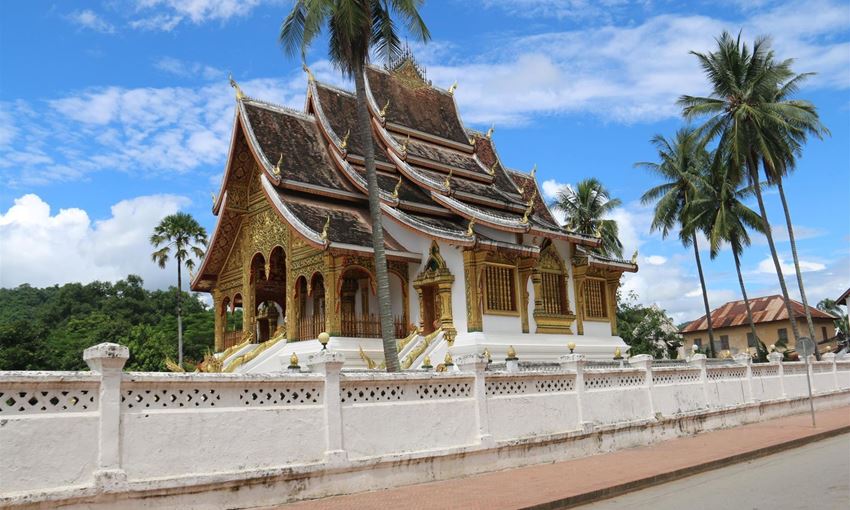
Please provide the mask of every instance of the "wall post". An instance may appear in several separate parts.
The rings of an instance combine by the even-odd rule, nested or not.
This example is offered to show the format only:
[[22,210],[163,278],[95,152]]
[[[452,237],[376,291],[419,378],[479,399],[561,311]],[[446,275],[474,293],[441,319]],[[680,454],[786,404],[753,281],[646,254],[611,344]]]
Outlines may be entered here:
[[584,414],[584,394],[585,390],[584,377],[584,368],[586,363],[584,354],[574,353],[572,354],[564,355],[559,358],[561,368],[575,373],[575,386],[577,406],[577,415],[579,428],[588,433],[592,431],[593,427],[592,423],[585,421]]
[[703,396],[706,409],[710,407],[708,395],[708,387],[706,363],[706,355],[699,353],[694,353],[688,361],[688,365],[692,367],[696,367],[700,369],[700,379],[702,384]]
[[459,356],[454,362],[461,372],[470,372],[474,374],[473,390],[473,394],[476,404],[476,423],[479,437],[479,441],[482,447],[489,448],[494,446],[495,442],[489,430],[489,414],[487,402],[485,372],[488,362],[485,355],[477,353]]
[[746,383],[745,387],[747,392],[746,399],[747,402],[756,402],[754,396],[752,374],[752,357],[747,353],[739,353],[734,356],[735,362],[745,367],[745,377]]
[[778,368],[777,372],[780,383],[780,393],[782,398],[786,398],[787,396],[785,388],[784,379],[784,367],[782,362],[783,354],[773,351],[768,354],[769,363],[777,365]]
[[645,380],[644,385],[646,389],[648,397],[649,415],[649,419],[656,419],[656,414],[653,396],[653,384],[652,365],[653,357],[648,354],[639,354],[628,358],[629,365],[644,370],[644,376]]
[[836,354],[832,352],[822,354],[822,361],[828,361],[832,363],[832,370],[833,378],[834,390],[839,390],[839,385],[837,373]]
[[344,354],[327,350],[323,350],[309,356],[307,364],[311,371],[324,375],[323,404],[325,424],[325,437],[326,441],[325,462],[332,465],[344,463],[348,460],[346,451],[344,449],[340,393],[340,374],[344,361]]
[[126,474],[121,465],[121,441],[120,437],[121,403],[121,390],[122,370],[129,357],[129,349],[125,346],[113,343],[102,343],[85,349],[82,357],[92,371],[101,375],[98,399],[99,422],[98,429],[98,442],[99,446],[97,467],[94,473],[95,484],[101,488],[110,489],[123,484],[126,480]]

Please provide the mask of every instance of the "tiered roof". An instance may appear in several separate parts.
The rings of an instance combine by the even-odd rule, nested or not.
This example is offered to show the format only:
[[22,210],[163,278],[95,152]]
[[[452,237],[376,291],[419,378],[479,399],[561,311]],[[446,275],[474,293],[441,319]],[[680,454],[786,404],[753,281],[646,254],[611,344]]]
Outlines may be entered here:
[[[365,71],[368,105],[372,125],[381,209],[386,216],[416,233],[462,246],[486,245],[533,254],[539,253],[539,246],[493,240],[479,232],[476,226],[485,226],[500,231],[566,239],[579,245],[598,246],[598,239],[569,232],[559,226],[540,195],[534,175],[506,169],[499,157],[491,136],[465,129],[451,92],[432,86],[412,59],[404,59],[390,71],[370,66]],[[219,234],[220,227],[233,231],[234,218],[227,215],[226,199],[232,164],[233,153],[240,143],[246,145],[260,166],[260,185],[281,216],[309,243],[319,247],[371,252],[371,223],[368,208],[362,136],[357,127],[354,94],[316,81],[308,71],[307,105],[303,112],[245,97],[237,87],[237,110],[230,156],[221,191],[213,209],[220,219],[209,250],[228,250],[234,236]],[[196,279],[197,290],[208,290],[219,268],[205,260]],[[388,256],[410,260],[417,258],[385,232]]]

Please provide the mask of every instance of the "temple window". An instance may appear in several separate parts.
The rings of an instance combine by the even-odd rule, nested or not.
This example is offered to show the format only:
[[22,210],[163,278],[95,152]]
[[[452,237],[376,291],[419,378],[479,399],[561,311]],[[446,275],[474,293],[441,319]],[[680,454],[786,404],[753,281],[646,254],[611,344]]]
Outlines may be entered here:
[[605,281],[601,279],[589,278],[585,281],[585,298],[584,302],[585,310],[585,317],[592,319],[604,319],[608,318],[606,298],[605,295]]
[[564,276],[559,272],[549,271],[543,270],[541,275],[543,306],[545,312],[551,314],[563,315],[568,313],[566,290]]
[[517,269],[513,266],[501,264],[486,263],[484,267],[485,287],[485,313],[494,314],[508,314],[513,315],[518,313],[517,300]]

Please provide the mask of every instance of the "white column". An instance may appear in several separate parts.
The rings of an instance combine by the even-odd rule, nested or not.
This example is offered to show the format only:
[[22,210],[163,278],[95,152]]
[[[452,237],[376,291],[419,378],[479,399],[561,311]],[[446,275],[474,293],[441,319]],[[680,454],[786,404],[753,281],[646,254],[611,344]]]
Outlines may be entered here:
[[583,354],[574,353],[559,357],[561,368],[575,373],[575,386],[577,406],[577,418],[580,429],[586,432],[591,432],[593,428],[593,424],[584,420],[584,395],[585,391],[584,376],[584,367],[586,362]]
[[831,352],[826,354],[822,355],[822,361],[828,361],[832,363],[832,370],[833,378],[834,390],[839,390],[839,383],[837,373],[836,354]]
[[787,396],[785,388],[784,379],[784,367],[782,363],[783,355],[775,351],[768,354],[768,359],[771,364],[775,364],[778,368],[777,372],[780,384],[780,394],[782,398],[786,398]]
[[752,377],[752,358],[747,352],[735,354],[734,358],[735,362],[745,367],[745,380],[746,382],[745,387],[747,392],[746,399],[747,402],[755,402]]
[[486,356],[477,353],[459,356],[454,362],[461,372],[473,373],[474,377],[473,388],[473,397],[476,403],[476,424],[481,445],[486,448],[494,447],[495,443],[489,429],[489,414],[487,402],[486,389],[485,370],[488,364]]
[[692,367],[696,367],[700,369],[700,379],[702,384],[702,388],[705,408],[709,408],[708,387],[706,364],[706,355],[699,353],[694,353],[688,361],[688,365]]
[[342,353],[324,350],[309,356],[307,364],[311,371],[324,375],[323,406],[324,410],[326,445],[325,462],[333,465],[347,462],[347,454],[344,449],[340,393],[340,372],[344,362],[344,357]]
[[84,350],[83,357],[90,370],[101,375],[98,408],[99,420],[98,435],[99,447],[97,467],[94,473],[95,484],[104,488],[114,488],[126,481],[126,473],[121,467],[120,435],[121,405],[121,388],[122,370],[129,356],[129,349],[125,346],[112,343],[102,343]]
[[648,395],[649,417],[651,419],[656,419],[656,415],[653,395],[652,356],[648,354],[639,354],[629,358],[628,361],[630,366],[640,368],[644,370],[644,376],[645,380],[644,385]]

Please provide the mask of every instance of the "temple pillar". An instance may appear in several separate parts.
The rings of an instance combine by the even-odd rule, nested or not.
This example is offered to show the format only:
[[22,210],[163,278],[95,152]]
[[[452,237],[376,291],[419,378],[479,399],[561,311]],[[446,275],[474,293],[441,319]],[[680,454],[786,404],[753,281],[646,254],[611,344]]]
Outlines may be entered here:
[[341,332],[340,301],[337,293],[339,288],[340,271],[335,258],[332,254],[326,252],[324,255],[324,269],[323,276],[325,287],[325,330],[332,336],[340,336]]
[[585,315],[584,304],[584,293],[585,273],[586,267],[574,267],[574,290],[576,301],[575,308],[576,316],[577,332],[580,336],[584,334],[583,324]]
[[616,300],[617,298],[617,292],[620,282],[620,274],[610,275],[606,280],[606,294],[607,308],[612,336],[618,335],[617,318],[616,314],[617,308]]
[[224,350],[224,341],[226,321],[226,311],[223,304],[223,297],[217,287],[213,292],[214,311],[215,315],[214,330],[214,352],[220,352]]
[[244,266],[242,282],[243,333],[243,339],[246,335],[250,335],[252,339],[256,339],[256,319],[255,286],[252,276],[251,264],[250,261]]
[[[481,306],[481,296],[480,289],[478,285],[479,277],[479,263],[477,255],[474,250],[466,250],[463,252],[465,276],[467,319],[467,328],[469,332],[479,332],[483,331],[483,320]],[[420,294],[420,304],[421,302],[421,292]]]
[[453,318],[451,298],[451,290],[454,280],[454,276],[442,276],[437,286],[437,292],[440,305],[440,326],[445,333],[447,341],[452,342],[456,334],[456,330],[453,324]]

